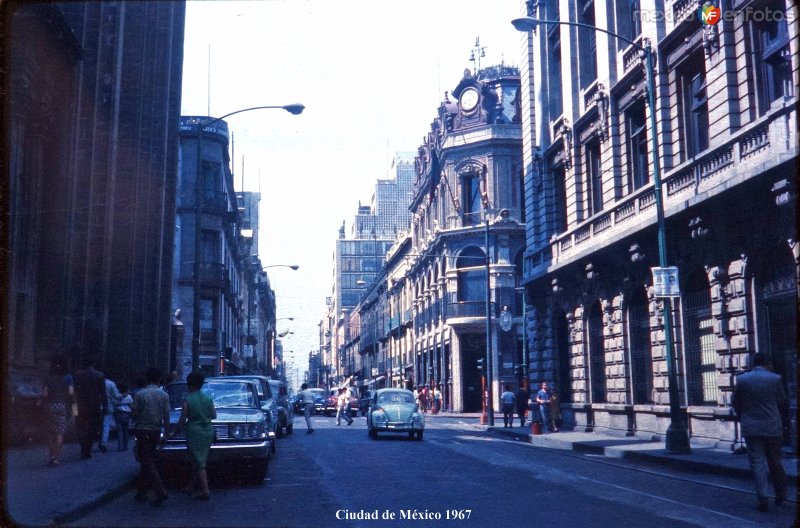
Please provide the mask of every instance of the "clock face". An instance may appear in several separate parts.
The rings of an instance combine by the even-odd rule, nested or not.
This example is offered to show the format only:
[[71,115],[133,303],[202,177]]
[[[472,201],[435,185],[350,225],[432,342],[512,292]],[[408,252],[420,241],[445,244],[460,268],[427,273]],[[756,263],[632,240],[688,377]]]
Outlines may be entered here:
[[466,111],[470,111],[476,108],[477,104],[478,106],[479,96],[478,91],[472,88],[469,88],[464,90],[461,94],[460,99],[461,108]]

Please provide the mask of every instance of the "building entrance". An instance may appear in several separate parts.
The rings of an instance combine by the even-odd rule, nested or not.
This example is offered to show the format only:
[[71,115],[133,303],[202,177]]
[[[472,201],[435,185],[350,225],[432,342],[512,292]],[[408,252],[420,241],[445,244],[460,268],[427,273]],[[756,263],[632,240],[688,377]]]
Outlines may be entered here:
[[484,334],[465,334],[460,337],[460,342],[462,373],[462,388],[463,412],[482,412],[482,407],[481,380],[482,372],[478,370],[478,360],[485,357],[485,352],[486,342]]

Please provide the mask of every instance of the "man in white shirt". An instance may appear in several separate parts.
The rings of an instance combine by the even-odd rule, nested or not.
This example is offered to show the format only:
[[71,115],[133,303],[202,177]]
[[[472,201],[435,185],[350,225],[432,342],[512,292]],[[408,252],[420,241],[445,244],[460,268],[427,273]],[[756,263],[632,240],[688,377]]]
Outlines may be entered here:
[[102,452],[106,452],[111,425],[114,421],[114,414],[115,406],[121,395],[115,383],[107,377],[105,380],[105,390],[107,403],[105,409],[105,413],[103,417],[101,441],[99,447]]
[[299,393],[299,397],[304,406],[304,415],[307,426],[307,434],[310,434],[314,432],[311,422],[311,415],[314,409],[314,393],[308,389],[308,383],[303,383],[301,387],[301,392]]

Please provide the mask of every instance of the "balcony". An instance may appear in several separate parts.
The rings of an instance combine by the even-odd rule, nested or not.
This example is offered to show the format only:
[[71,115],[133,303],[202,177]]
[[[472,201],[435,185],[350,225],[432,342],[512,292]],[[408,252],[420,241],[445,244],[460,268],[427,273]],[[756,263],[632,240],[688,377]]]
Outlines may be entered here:
[[[477,318],[486,318],[486,305],[485,301],[461,301],[459,302],[449,303],[447,307],[447,317],[449,322],[454,319]],[[490,309],[493,314],[496,311],[494,303],[491,303]]]
[[227,214],[228,208],[227,195],[223,192],[202,191],[202,197],[201,206],[204,213],[219,214]]
[[[666,171],[662,179],[665,216],[669,217],[684,210],[688,204],[695,203],[720,193],[735,185],[759,176],[766,170],[797,155],[797,147],[774,139],[791,137],[787,123],[794,122],[796,116],[793,100],[771,112],[768,116],[729,135],[727,140],[689,159]],[[655,192],[654,184],[650,184],[618,200],[605,210],[566,231],[551,238],[552,264],[556,266],[565,265],[579,258],[585,253],[610,244],[636,230],[640,230],[656,222]]]

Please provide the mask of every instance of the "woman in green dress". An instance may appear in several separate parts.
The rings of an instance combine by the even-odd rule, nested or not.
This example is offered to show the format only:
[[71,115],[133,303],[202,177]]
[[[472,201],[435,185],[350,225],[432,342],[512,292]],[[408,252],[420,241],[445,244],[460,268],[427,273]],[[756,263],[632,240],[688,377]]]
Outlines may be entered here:
[[[205,500],[209,500],[209,491],[206,468],[206,462],[214,434],[213,427],[211,421],[216,418],[216,410],[212,399],[200,390],[204,383],[204,376],[198,372],[192,372],[187,378],[188,391],[182,403],[182,410],[179,422],[179,429],[185,427],[185,433],[189,456],[195,471],[189,484],[184,488],[184,492],[196,498]],[[194,495],[194,487],[199,480],[200,492]]]

